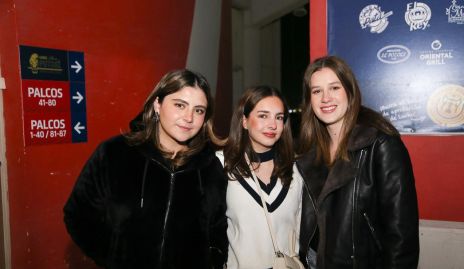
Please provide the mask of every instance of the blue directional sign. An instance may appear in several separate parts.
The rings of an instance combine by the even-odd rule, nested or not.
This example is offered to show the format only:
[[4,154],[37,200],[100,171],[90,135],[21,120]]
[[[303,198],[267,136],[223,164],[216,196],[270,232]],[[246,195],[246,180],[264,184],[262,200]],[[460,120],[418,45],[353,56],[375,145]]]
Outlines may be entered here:
[[86,113],[84,112],[75,112],[71,114],[72,139],[73,144],[74,143],[85,142],[87,141],[87,128]]
[[85,112],[86,110],[86,94],[85,83],[81,82],[70,82],[70,95],[71,111],[74,112]]
[[84,52],[79,52],[27,46],[20,45],[21,76],[22,80],[23,124],[25,145],[55,144],[60,143],[78,143],[87,141],[86,98]]
[[84,82],[85,80],[84,56],[83,52],[75,52],[71,51],[69,52],[68,53],[68,60],[69,80],[72,81],[80,81]]
[[71,111],[72,133],[72,143],[84,142],[88,141],[87,140],[87,132],[86,109],[86,105],[85,82],[72,82],[71,80],[70,85]]

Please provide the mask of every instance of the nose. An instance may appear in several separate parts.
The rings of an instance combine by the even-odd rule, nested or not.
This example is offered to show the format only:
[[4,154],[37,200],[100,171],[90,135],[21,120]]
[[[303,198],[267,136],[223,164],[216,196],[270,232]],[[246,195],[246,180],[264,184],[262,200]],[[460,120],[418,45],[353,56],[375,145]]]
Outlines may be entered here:
[[275,118],[270,118],[270,121],[268,126],[271,130],[275,130],[277,127],[277,123]]
[[320,101],[325,102],[329,102],[331,100],[331,96],[330,91],[326,90],[325,89],[322,93],[322,100]]
[[184,121],[189,123],[193,122],[193,115],[194,111],[192,110],[186,110],[184,114],[183,119]]

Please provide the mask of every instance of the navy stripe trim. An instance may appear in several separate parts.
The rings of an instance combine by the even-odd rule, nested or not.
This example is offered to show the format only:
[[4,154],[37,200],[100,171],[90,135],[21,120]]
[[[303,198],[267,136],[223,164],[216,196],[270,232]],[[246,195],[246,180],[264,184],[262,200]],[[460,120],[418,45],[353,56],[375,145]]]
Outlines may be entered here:
[[[283,186],[279,194],[272,204],[268,204],[266,201],[266,205],[267,207],[269,212],[272,212],[276,210],[282,203],[285,199],[289,190],[289,186]],[[244,188],[254,199],[258,204],[262,207],[261,199],[259,194],[246,182],[246,180],[241,177],[240,176],[237,180]],[[274,184],[275,185],[277,181],[277,178]],[[260,185],[261,187],[261,183],[263,184],[260,180]]]

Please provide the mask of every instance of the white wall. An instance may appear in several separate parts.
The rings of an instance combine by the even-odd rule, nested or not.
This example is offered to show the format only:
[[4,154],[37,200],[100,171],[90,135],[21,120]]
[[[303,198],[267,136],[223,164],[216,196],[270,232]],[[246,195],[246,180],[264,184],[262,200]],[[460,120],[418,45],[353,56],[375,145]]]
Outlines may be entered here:
[[188,68],[201,73],[206,77],[210,84],[212,94],[215,95],[217,84],[217,79],[219,55],[220,34],[221,24],[221,1],[201,0],[196,0],[193,20],[186,66]]
[[420,252],[419,269],[464,269],[464,222],[453,222],[424,220],[420,220],[420,225],[419,229],[420,233]]

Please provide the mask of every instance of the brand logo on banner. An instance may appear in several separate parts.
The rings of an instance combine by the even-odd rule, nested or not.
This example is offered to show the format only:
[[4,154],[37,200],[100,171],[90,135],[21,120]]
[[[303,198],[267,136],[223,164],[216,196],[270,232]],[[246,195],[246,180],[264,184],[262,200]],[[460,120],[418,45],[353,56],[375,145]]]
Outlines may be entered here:
[[448,15],[448,21],[449,23],[464,24],[464,6],[457,5],[457,1],[456,0],[452,0],[452,5],[448,8],[446,8],[446,15]]
[[412,3],[408,3],[407,5],[407,9],[405,13],[405,19],[406,23],[410,26],[410,31],[420,30],[424,30],[430,26],[429,22],[431,18],[432,13],[430,8],[429,7],[429,6],[424,3],[419,2],[416,2]]
[[381,48],[377,53],[377,57],[381,62],[389,64],[397,64],[405,61],[408,60],[411,54],[410,50],[405,46],[399,45],[391,45]]
[[369,5],[364,7],[360,13],[359,18],[359,22],[362,29],[370,27],[370,33],[381,33],[385,30],[389,23],[387,18],[394,13],[391,10],[387,13],[382,12],[380,6],[376,5]]
[[37,53],[32,53],[29,58],[29,65],[27,68],[31,70],[32,74],[36,75],[40,72],[52,74],[58,74],[63,72],[62,64],[62,60],[59,57],[47,55],[40,55]]
[[437,124],[443,126],[450,127],[454,127],[459,126],[464,124],[464,87],[454,84],[445,85],[437,89],[429,98],[427,105],[427,112],[430,118]]
[[442,46],[442,44],[440,40],[434,40],[431,44],[430,46],[432,50],[421,51],[420,54],[420,60],[426,63],[426,65],[443,65],[447,63],[445,61],[453,58],[453,50],[441,50]]

